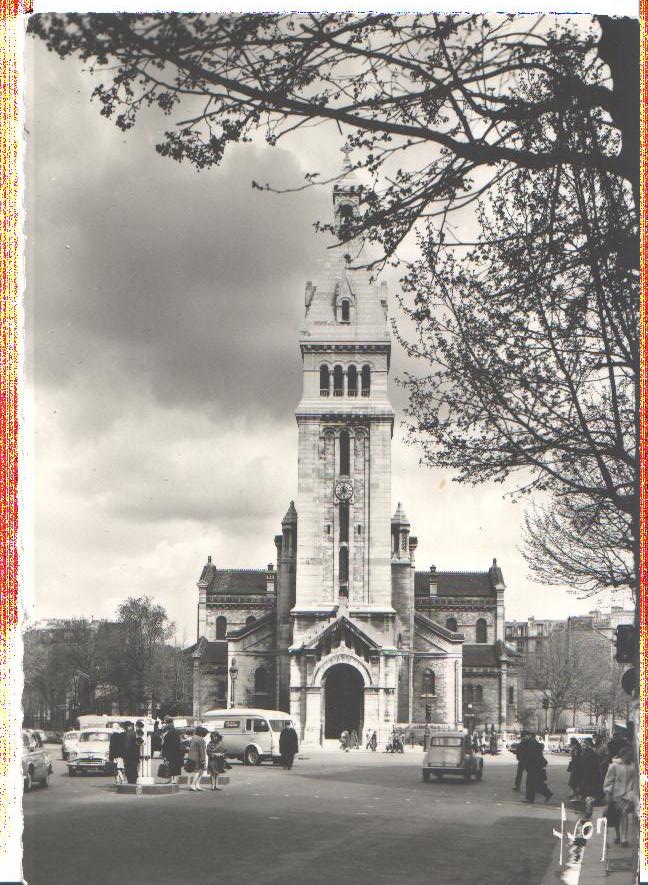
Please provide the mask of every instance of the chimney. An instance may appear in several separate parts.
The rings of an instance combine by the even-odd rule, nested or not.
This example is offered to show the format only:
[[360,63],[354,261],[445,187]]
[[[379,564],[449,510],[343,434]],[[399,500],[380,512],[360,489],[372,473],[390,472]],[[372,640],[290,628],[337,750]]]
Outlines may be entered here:
[[276,572],[273,563],[269,563],[267,567],[266,577],[267,583],[267,594],[272,595],[276,594]]
[[436,572],[436,565],[430,566],[429,591],[430,596],[438,596],[438,580]]
[[418,544],[418,540],[416,536],[409,536],[409,553],[411,564],[414,565],[415,561],[415,554]]

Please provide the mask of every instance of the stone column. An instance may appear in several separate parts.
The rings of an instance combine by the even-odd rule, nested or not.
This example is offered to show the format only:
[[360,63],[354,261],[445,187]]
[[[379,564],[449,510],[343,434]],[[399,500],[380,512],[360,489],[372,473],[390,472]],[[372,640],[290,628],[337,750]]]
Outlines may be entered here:
[[320,686],[307,686],[305,690],[306,695],[305,699],[306,713],[303,742],[306,746],[319,746],[322,740],[321,725],[321,712],[322,690]]

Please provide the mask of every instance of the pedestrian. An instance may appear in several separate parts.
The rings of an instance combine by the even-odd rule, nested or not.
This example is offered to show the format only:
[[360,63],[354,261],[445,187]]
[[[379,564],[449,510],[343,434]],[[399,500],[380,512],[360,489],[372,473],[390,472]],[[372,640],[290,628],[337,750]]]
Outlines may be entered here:
[[526,793],[525,797],[522,801],[527,804],[532,804],[535,800],[536,793],[539,793],[545,797],[545,802],[548,802],[553,794],[546,784],[546,770],[547,762],[544,757],[541,744],[536,740],[535,735],[531,734],[527,742],[525,765],[527,774],[526,783]]
[[611,763],[614,758],[619,758],[621,749],[627,745],[627,741],[621,730],[618,726],[615,726],[613,730],[613,735],[607,746],[608,760],[608,764]]
[[164,720],[164,725],[161,752],[162,757],[167,764],[171,783],[177,783],[178,777],[181,773],[185,755],[181,737],[174,724],[172,716],[166,716]]
[[118,722],[113,727],[113,732],[110,736],[109,743],[109,759],[114,765],[115,784],[120,784],[124,782],[125,778],[123,764],[124,731],[122,727]]
[[371,735],[372,734],[371,729],[367,729],[366,734],[366,740],[365,749],[369,750],[370,749]]
[[568,785],[572,792],[567,800],[575,800],[580,798],[581,793],[582,761],[582,751],[579,741],[575,738],[571,738],[569,750],[570,754],[570,760],[567,770],[570,775]]
[[520,791],[522,779],[525,771],[526,771],[526,760],[528,748],[528,740],[529,736],[527,732],[523,731],[515,751],[517,762],[517,767],[514,786],[512,789],[515,791]]
[[127,720],[123,725],[124,729],[122,750],[123,754],[124,770],[127,782],[130,784],[135,784],[138,778],[140,758],[140,746],[137,741],[133,723]]
[[356,729],[352,729],[350,736],[350,744],[352,749],[356,749],[359,748],[359,740],[358,735]]
[[376,752],[377,748],[377,734],[375,730],[374,730],[371,736],[370,741],[370,748],[372,752]]
[[594,804],[602,795],[602,784],[599,760],[594,748],[594,744],[592,738],[585,738],[583,742],[580,764],[580,793],[585,803],[585,812],[588,820],[592,815]]
[[156,752],[160,752],[162,743],[162,737],[160,729],[160,721],[156,718],[154,722],[153,728],[153,732],[151,736],[151,757],[153,758]]
[[225,749],[221,735],[217,730],[210,734],[210,739],[206,746],[207,764],[207,768],[211,781],[211,787],[212,791],[218,791],[218,775],[224,772],[225,768]]
[[206,769],[206,750],[204,738],[208,733],[208,730],[202,726],[197,726],[190,741],[187,753],[187,761],[191,764],[190,781],[190,791],[201,791],[204,789],[200,785],[201,778]]
[[348,753],[350,740],[349,733],[347,730],[342,730],[340,737],[340,748]]
[[616,831],[615,844],[620,844],[624,847],[629,847],[628,834],[630,817],[637,809],[638,789],[637,771],[635,766],[631,746],[627,746],[621,748],[619,757],[615,757],[609,766],[603,787],[606,798],[608,822],[612,822]]
[[279,748],[282,767],[286,770],[291,770],[294,762],[294,758],[298,751],[298,738],[297,733],[289,720],[284,725],[280,734],[279,743]]

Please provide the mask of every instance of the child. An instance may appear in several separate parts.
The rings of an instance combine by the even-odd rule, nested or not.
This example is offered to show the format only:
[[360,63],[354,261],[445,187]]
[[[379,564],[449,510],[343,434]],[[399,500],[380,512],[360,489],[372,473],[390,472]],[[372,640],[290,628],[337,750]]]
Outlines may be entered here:
[[212,792],[220,789],[217,785],[218,774],[224,772],[224,746],[222,742],[222,737],[218,731],[213,731],[210,736],[210,740],[207,745],[206,749],[208,761],[208,771],[210,775]]

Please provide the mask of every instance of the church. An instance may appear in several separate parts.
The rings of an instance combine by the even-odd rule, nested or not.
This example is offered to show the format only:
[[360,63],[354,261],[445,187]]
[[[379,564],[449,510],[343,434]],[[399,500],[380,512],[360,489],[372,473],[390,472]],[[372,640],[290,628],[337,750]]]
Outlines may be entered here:
[[[517,698],[516,655],[505,643],[505,582],[495,559],[483,572],[416,570],[417,541],[401,503],[391,512],[391,450],[394,416],[388,393],[391,348],[386,285],[373,283],[367,270],[351,269],[344,255],[349,246],[330,251],[318,278],[306,283],[304,320],[299,342],[303,366],[303,393],[295,412],[298,432],[298,485],[296,502],[291,501],[274,541],[277,561],[264,568],[236,569],[221,568],[209,556],[198,581],[197,642],[187,650],[193,666],[193,712],[196,717],[215,707],[244,706],[290,711],[302,741],[313,746],[353,728],[361,735],[374,728],[382,740],[396,724],[429,723],[431,727],[510,728],[515,724]],[[359,186],[348,163],[333,189],[333,209],[337,228],[357,209]]]

